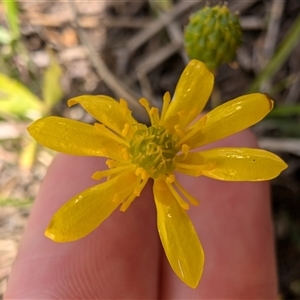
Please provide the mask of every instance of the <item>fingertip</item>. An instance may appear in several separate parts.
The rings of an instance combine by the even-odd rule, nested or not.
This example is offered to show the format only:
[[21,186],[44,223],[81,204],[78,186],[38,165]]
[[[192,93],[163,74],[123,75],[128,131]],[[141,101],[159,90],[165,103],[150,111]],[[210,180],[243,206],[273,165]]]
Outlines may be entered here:
[[105,160],[101,158],[58,155],[54,160],[46,175],[32,209],[28,224],[20,245],[19,252],[13,267],[5,295],[6,299],[63,299],[67,298],[90,299],[113,298],[142,298],[144,294],[149,298],[156,298],[159,251],[159,243],[155,223],[155,210],[152,197],[151,186],[147,186],[141,196],[137,198],[128,211],[124,213],[117,210],[95,230],[87,236],[75,242],[61,243],[54,242],[53,232],[48,227],[54,213],[67,201],[72,197],[90,186],[95,185],[95,181],[89,177],[98,170],[106,169]]
[[[199,207],[193,207],[189,210],[189,214],[195,227],[205,252],[205,259],[203,275],[197,288],[193,290],[181,283],[170,271],[166,261],[163,270],[165,280],[164,298],[215,299],[275,299],[277,292],[277,284],[274,251],[273,233],[270,210],[269,182],[225,182],[204,177],[192,178],[187,176],[179,175],[179,179],[181,184],[197,199],[202,203]],[[245,147],[256,148],[257,144],[254,135],[248,130],[239,133],[210,145],[204,149],[219,147]]]

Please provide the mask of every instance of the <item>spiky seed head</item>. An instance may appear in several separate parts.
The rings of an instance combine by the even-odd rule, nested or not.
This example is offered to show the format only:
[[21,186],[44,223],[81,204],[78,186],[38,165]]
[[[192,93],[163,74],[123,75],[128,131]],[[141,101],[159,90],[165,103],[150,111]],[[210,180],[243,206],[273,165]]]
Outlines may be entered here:
[[191,15],[189,22],[186,27],[184,33],[184,40],[185,48],[190,59],[198,59],[205,63],[210,70],[214,70],[224,63],[232,61],[235,55],[237,49],[241,42],[242,32],[237,14],[234,14],[230,12],[226,5],[217,5],[213,7],[206,6],[195,13]]

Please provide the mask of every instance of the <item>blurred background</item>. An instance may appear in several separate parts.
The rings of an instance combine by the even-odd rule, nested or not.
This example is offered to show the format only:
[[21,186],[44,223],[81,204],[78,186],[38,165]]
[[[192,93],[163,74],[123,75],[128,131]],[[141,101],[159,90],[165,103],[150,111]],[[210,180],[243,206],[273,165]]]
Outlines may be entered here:
[[[150,100],[153,105],[160,106],[162,96],[166,90],[173,93],[178,79],[189,59],[183,45],[183,31],[191,14],[206,5],[205,1],[140,0],[132,1],[67,1],[62,0],[48,1],[11,1],[0,1],[0,300],[5,290],[11,267],[17,252],[19,242],[40,184],[55,153],[39,145],[28,136],[26,128],[31,122],[43,116],[57,115],[88,122],[94,121],[79,107],[67,108],[66,99],[83,94],[104,94],[127,99],[136,118],[142,121],[143,116],[136,100],[142,95]],[[238,12],[242,30],[242,42],[233,61],[215,69],[216,83],[208,109],[246,93],[257,91],[268,93],[275,100],[275,108],[268,117],[252,128],[258,138],[260,147],[270,150],[281,156],[290,165],[287,170],[272,182],[272,206],[277,253],[278,274],[281,299],[300,299],[300,102],[300,0],[232,1],[228,0],[228,8],[233,12]],[[211,7],[221,1],[210,1]]]

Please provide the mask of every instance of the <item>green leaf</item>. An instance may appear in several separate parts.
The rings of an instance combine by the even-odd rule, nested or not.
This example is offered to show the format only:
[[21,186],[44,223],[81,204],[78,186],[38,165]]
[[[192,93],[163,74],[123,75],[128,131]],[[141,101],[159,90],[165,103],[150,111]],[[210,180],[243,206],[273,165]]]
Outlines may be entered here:
[[46,69],[43,79],[42,89],[43,99],[45,101],[48,111],[53,108],[54,105],[61,99],[63,95],[63,91],[61,87],[60,80],[62,74],[62,70],[58,63],[55,61],[53,57],[52,56],[50,66]]
[[31,120],[41,117],[43,108],[42,103],[39,98],[34,95],[29,89],[19,82],[5,75],[0,73],[0,114],[7,115],[13,118],[27,118]]

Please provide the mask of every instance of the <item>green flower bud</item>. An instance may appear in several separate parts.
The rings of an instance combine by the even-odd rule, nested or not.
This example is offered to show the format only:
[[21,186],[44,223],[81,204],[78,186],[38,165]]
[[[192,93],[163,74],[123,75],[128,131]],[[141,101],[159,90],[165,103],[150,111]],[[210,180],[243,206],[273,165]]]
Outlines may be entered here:
[[236,50],[241,42],[242,30],[237,15],[230,12],[226,5],[217,5],[213,7],[206,6],[197,12],[191,15],[189,22],[185,28],[184,39],[185,48],[190,59],[197,59],[205,63],[210,70],[214,70],[222,64],[233,60]]

